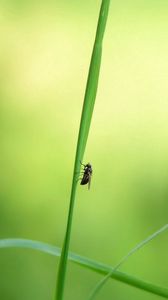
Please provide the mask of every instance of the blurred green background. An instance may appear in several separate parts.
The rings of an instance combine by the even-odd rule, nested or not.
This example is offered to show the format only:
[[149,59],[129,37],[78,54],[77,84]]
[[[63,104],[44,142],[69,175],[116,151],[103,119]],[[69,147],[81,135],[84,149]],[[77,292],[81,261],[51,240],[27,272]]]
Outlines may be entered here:
[[[0,63],[1,163],[0,238],[19,237],[44,241],[61,247],[65,231],[74,158],[83,99],[91,53],[101,0],[74,1],[5,0],[0,2]],[[168,86],[168,1],[120,0],[112,1],[106,30],[99,86],[90,134],[83,163],[92,162],[94,172],[90,191],[85,187],[78,187],[70,250],[114,266],[132,247],[167,222],[168,210]],[[58,259],[41,253],[23,249],[0,249],[0,300],[44,300],[53,299],[58,265]],[[168,275],[167,260],[168,240],[166,232],[128,260],[121,270],[154,283],[164,286],[168,286]],[[65,299],[86,299],[90,290],[97,282],[101,276],[69,263],[66,284]],[[110,280],[96,299],[158,299],[160,298],[117,282]]]

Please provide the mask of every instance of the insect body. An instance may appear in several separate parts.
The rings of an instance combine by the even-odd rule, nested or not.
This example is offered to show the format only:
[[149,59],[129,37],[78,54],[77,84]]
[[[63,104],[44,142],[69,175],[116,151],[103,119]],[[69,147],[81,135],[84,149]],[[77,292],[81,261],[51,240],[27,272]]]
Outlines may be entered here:
[[83,175],[83,176],[80,183],[82,185],[88,184],[88,190],[90,187],[92,173],[93,171],[92,172],[92,167],[90,163],[89,163],[85,165],[81,163],[81,165],[85,166],[84,167],[83,172],[84,170]]

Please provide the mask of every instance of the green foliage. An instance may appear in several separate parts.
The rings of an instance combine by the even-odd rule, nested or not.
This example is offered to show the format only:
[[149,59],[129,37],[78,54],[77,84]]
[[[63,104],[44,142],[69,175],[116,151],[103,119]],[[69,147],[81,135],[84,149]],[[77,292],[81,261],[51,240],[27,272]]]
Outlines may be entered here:
[[[142,280],[128,274],[116,270],[117,268],[113,268],[100,262],[70,252],[68,256],[68,260],[92,271],[102,274],[107,274],[108,278],[110,277],[116,280],[120,281],[129,285],[143,290],[162,297],[164,298],[168,298],[168,289],[153,284]],[[40,251],[50,255],[53,255],[59,257],[61,253],[61,249],[52,245],[37,241],[22,239],[0,239],[0,248],[26,248]],[[155,234],[161,233],[156,232]],[[164,230],[168,227],[164,228]]]
[[[130,251],[127,255],[122,258],[120,262],[116,265],[112,271],[111,271],[98,283],[93,291],[89,297],[89,300],[92,300],[104,285],[107,281],[118,268],[126,262],[129,257],[143,247],[148,243],[159,235],[163,232],[168,229],[168,224],[167,224],[155,232],[151,235],[141,242]],[[142,286],[141,286],[142,288],[144,287]]]

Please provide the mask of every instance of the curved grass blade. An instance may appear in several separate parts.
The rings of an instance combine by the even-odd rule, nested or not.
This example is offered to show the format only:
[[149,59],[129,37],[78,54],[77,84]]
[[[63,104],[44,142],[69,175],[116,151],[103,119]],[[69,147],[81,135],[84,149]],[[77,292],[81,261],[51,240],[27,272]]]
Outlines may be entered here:
[[110,0],[102,0],[102,3],[100,11],[95,41],[92,54],[89,71],[86,88],[83,107],[78,138],[73,175],[71,192],[69,208],[67,224],[65,236],[63,245],[61,255],[58,272],[56,288],[55,300],[62,300],[63,298],[64,287],[67,264],[68,255],[70,239],[72,223],[74,206],[76,193],[77,182],[77,178],[76,174],[78,174],[80,170],[80,160],[82,162],[89,131],[97,91],[99,74],[100,68],[102,49],[102,44],[108,13],[109,8]]
[[132,255],[147,244],[148,243],[159,235],[163,232],[168,229],[168,223],[148,237],[137,245],[124,257],[121,260],[114,268],[114,269],[107,274],[102,280],[100,280],[94,289],[91,293],[88,299],[91,300],[95,297],[100,290],[105,284],[107,281],[120,266]]
[[[158,286],[135,277],[123,272],[118,271],[113,268],[112,267],[88,258],[79,255],[74,253],[69,253],[68,258],[71,262],[75,263],[83,267],[96,272],[105,275],[111,273],[111,278],[129,285],[143,290],[162,297],[168,299],[168,289],[163,287]],[[61,253],[61,249],[52,245],[47,244],[42,242],[24,239],[3,239],[1,240],[0,241],[0,248],[22,248],[31,249],[43,252],[47,254],[48,254],[59,257]]]

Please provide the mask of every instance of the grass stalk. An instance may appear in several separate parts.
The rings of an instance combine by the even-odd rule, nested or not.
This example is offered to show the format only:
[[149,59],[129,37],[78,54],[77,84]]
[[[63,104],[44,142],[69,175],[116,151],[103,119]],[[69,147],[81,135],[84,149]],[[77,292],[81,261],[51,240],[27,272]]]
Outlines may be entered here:
[[[116,280],[131,286],[164,298],[168,299],[168,288],[159,286],[150,282],[141,279],[124,272],[119,271],[110,266],[94,260],[88,258],[75,253],[69,252],[68,256],[68,260],[83,267],[100,274],[106,275],[110,273],[112,278]],[[55,256],[60,258],[61,252],[60,248],[43,242],[32,240],[23,239],[15,238],[0,239],[0,249],[11,248],[22,248],[30,249],[43,252],[43,253]]]
[[97,295],[100,290],[105,284],[107,281],[112,275],[115,271],[117,271],[120,266],[127,261],[128,258],[136,252],[143,247],[152,240],[162,233],[166,230],[168,229],[168,224],[165,225],[151,235],[146,238],[146,239],[142,241],[133,248],[127,255],[122,258],[120,262],[116,265],[112,271],[111,271],[99,282],[98,283],[91,293],[88,299],[88,300],[92,300]]
[[110,0],[102,0],[99,16],[96,34],[90,65],[87,82],[84,100],[79,132],[75,159],[70,200],[68,217],[66,231],[63,245],[61,255],[59,266],[56,287],[55,300],[62,300],[64,291],[66,271],[71,232],[75,200],[77,183],[77,178],[76,174],[80,171],[80,159],[82,162],[85,149],[91,121],[94,106],[96,97],[100,67],[102,50],[102,45],[103,39],[108,13],[109,8]]

